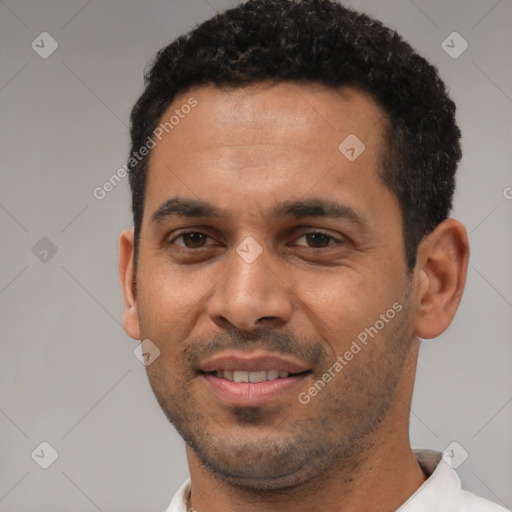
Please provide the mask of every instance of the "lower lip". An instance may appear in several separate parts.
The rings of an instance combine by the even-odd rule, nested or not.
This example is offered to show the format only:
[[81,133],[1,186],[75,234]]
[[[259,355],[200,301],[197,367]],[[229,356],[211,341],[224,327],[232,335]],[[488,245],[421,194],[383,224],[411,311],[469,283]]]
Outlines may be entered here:
[[238,383],[219,378],[212,374],[203,374],[204,379],[214,393],[220,400],[233,406],[246,407],[252,407],[264,405],[276,400],[293,391],[299,384],[309,373],[302,374],[256,383]]

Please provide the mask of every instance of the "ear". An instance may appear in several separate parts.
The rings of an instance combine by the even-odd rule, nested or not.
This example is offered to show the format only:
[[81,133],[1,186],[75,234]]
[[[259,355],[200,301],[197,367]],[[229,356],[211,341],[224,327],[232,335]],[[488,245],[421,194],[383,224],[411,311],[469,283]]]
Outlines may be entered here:
[[415,333],[419,338],[430,339],[436,337],[446,330],[452,321],[460,303],[465,285],[469,256],[469,245],[466,230],[460,222],[454,219],[447,219],[438,225],[430,234],[425,237],[418,248],[417,263],[415,269],[415,304],[416,308],[415,325]]
[[123,295],[124,307],[123,323],[125,331],[132,339],[140,340],[140,329],[139,318],[136,301],[136,292],[134,262],[134,234],[133,229],[122,231],[120,238],[119,273]]

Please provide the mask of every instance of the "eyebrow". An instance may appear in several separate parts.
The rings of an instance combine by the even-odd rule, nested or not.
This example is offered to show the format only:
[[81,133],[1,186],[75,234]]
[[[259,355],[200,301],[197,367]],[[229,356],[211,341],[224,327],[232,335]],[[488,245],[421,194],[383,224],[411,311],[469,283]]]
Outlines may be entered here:
[[363,223],[362,218],[356,213],[354,209],[347,205],[344,205],[335,201],[316,198],[312,198],[305,200],[291,200],[275,205],[272,212],[275,217],[284,216],[290,216],[298,219],[302,218],[313,217],[340,219],[345,219],[354,223],[359,224]]
[[160,223],[175,218],[198,218],[202,217],[211,218],[220,218],[224,216],[223,210],[203,200],[174,197],[174,198],[167,200],[159,206],[151,216],[151,220],[156,223]]
[[[350,206],[341,204],[335,201],[316,198],[289,200],[275,204],[271,209],[271,216],[275,218],[284,217],[292,217],[298,219],[311,217],[316,218],[344,219],[357,224],[364,224],[361,218]],[[152,215],[151,220],[156,223],[161,223],[176,218],[210,218],[221,219],[228,216],[227,211],[203,200],[175,197],[162,203]]]

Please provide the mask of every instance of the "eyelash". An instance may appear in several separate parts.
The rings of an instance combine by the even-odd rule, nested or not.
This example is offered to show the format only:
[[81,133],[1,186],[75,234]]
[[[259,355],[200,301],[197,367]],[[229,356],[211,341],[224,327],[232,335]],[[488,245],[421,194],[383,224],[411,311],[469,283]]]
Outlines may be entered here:
[[[309,235],[321,235],[328,238],[329,242],[332,241],[342,243],[342,240],[338,239],[335,237],[325,232],[318,230],[308,232],[304,233],[297,239],[300,239]],[[208,240],[214,238],[207,234],[200,231],[188,231],[182,233],[170,240],[169,244],[175,243],[178,239],[182,238],[186,235],[193,234],[197,234],[205,236]],[[305,247],[312,249],[324,249],[331,246],[333,244],[329,243],[324,247],[313,247],[305,245],[300,244],[300,246]],[[204,245],[200,247],[196,248],[190,248],[183,244],[175,244],[187,250],[191,250],[202,249],[206,247]]]

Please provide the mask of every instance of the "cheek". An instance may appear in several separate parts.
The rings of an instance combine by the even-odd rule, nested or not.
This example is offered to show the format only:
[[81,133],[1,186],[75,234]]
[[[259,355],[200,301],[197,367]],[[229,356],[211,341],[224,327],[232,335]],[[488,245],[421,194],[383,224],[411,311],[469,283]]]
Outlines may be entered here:
[[139,271],[137,290],[137,301],[141,323],[142,334],[148,337],[153,336],[158,339],[169,341],[182,339],[181,334],[188,329],[188,325],[195,315],[201,301],[208,289],[205,285],[203,280],[198,277],[191,278],[187,275],[177,272],[171,273],[168,267],[161,264],[152,266],[146,263]]
[[328,275],[317,274],[313,280],[311,275],[304,275],[297,281],[307,283],[296,288],[295,298],[299,310],[307,317],[307,321],[318,334],[329,343],[331,354],[340,354],[347,350],[351,343],[359,334],[379,321],[381,315],[391,308],[395,302],[400,300],[402,296],[397,286],[381,278],[348,270],[342,271],[338,270]]

